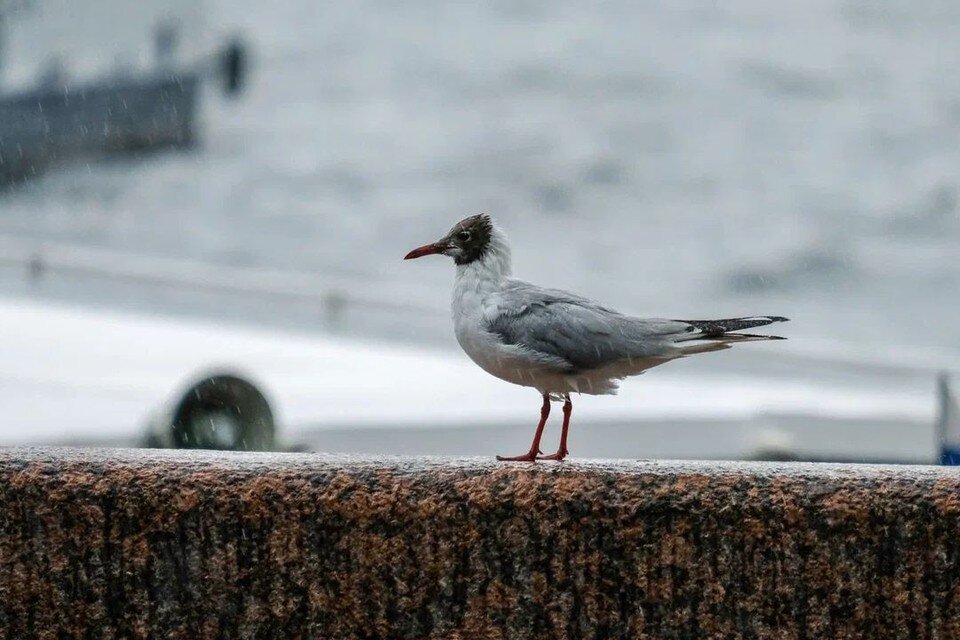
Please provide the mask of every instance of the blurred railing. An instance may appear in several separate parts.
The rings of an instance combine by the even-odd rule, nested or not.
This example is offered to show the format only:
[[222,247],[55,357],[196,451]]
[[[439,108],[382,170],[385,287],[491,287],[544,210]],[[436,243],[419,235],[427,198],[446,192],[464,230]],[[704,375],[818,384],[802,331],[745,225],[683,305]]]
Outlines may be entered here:
[[27,449],[0,449],[0,638],[66,637],[447,638],[960,638],[960,599],[955,588],[960,556],[960,470],[934,467],[746,463],[596,462],[527,465],[472,459],[377,459],[305,455]]
[[185,290],[223,294],[237,294],[266,299],[297,301],[316,305],[328,328],[335,328],[341,324],[346,311],[351,308],[418,315],[425,317],[442,317],[449,314],[448,308],[410,301],[436,298],[435,292],[381,286],[371,281],[347,276],[328,277],[300,272],[265,268],[232,267],[193,260],[148,256],[46,241],[35,241],[0,236],[0,266],[22,269],[25,278],[38,282],[51,275],[83,276],[116,282],[169,287]]

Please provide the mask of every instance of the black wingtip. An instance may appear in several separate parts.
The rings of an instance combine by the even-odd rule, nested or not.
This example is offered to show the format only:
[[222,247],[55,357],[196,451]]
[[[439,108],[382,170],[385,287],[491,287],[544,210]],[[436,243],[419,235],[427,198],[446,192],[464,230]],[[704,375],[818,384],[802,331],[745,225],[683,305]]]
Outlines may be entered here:
[[775,323],[788,321],[788,318],[780,316],[768,316],[759,315],[735,318],[708,320],[680,320],[690,326],[687,331],[696,330],[709,337],[714,337],[733,332],[764,326]]

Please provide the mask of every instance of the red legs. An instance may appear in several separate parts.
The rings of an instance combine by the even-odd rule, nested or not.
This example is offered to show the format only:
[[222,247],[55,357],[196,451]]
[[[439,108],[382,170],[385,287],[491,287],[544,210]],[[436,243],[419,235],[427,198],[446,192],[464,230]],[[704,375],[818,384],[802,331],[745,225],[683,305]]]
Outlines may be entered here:
[[568,455],[567,442],[567,438],[570,420],[572,412],[572,403],[568,394],[566,394],[563,409],[563,422],[559,447],[556,453],[544,456],[539,456],[537,460],[553,460],[562,461]]
[[549,395],[544,394],[543,399],[543,404],[541,410],[541,416],[530,450],[525,454],[519,456],[509,457],[497,456],[496,459],[500,461],[515,461],[532,462],[537,459],[537,455],[542,452],[539,450],[541,438],[550,412],[550,400]]

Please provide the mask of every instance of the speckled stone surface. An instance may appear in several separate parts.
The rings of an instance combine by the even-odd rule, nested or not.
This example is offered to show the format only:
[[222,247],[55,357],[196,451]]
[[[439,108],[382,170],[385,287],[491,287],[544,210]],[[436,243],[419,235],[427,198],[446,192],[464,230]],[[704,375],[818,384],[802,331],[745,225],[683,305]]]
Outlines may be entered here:
[[579,462],[530,466],[469,459],[369,459],[297,454],[251,454],[0,448],[0,638],[324,638],[548,639],[601,638],[960,638],[960,471],[941,468],[775,464],[639,462]]

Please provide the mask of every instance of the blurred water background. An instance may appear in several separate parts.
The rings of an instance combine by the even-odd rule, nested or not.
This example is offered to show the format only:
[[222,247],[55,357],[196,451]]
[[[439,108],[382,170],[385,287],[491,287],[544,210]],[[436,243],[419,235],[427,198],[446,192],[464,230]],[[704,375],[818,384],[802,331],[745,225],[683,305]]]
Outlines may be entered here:
[[[0,293],[7,297],[46,298],[104,307],[156,311],[454,349],[446,308],[453,271],[448,263],[401,263],[406,250],[439,237],[457,219],[481,211],[494,215],[513,240],[516,275],[538,283],[570,289],[627,312],[680,318],[762,314],[789,315],[789,341],[671,365],[692,376],[738,374],[901,393],[931,401],[904,402],[901,414],[921,421],[933,414],[932,374],[960,363],[960,153],[960,4],[938,0],[811,0],[780,2],[557,2],[522,0],[464,3],[417,0],[403,3],[223,0],[204,4],[203,33],[243,32],[254,54],[249,88],[236,104],[208,90],[201,101],[201,144],[195,151],[71,166],[0,192],[0,244],[13,267],[41,246],[73,268],[45,278],[26,278],[20,267],[0,269]],[[6,49],[21,54],[37,36],[11,29]],[[82,26],[111,34],[110,14]],[[4,76],[17,78],[15,54]]]

